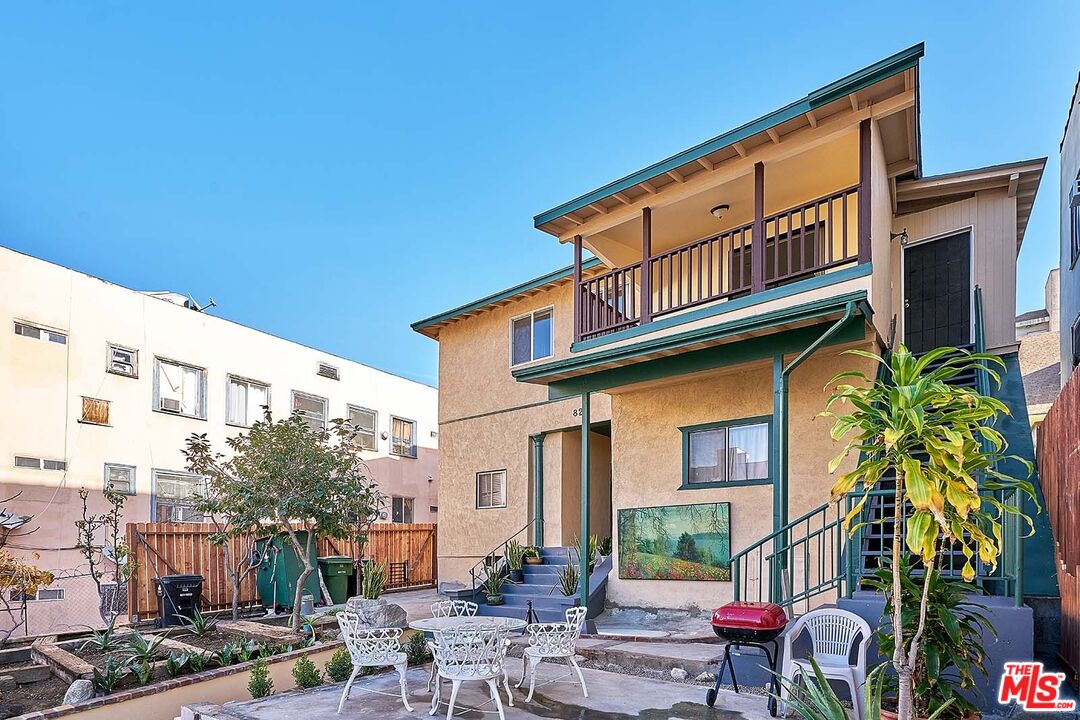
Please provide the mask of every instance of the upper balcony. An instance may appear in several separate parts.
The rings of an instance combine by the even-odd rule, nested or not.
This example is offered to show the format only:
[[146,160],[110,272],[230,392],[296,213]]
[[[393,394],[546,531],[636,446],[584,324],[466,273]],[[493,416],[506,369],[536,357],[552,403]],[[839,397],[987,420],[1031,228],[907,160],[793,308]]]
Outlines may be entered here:
[[[876,248],[886,266],[895,181],[919,174],[917,75],[921,46],[916,46],[824,87],[775,112],[535,217],[536,226],[575,246],[574,309],[574,351],[627,336],[624,330],[639,328],[635,335],[660,318],[666,328],[693,308],[739,301],[733,308],[755,303],[753,296],[816,277],[824,279],[789,288],[792,293],[830,283],[826,276],[854,277],[843,270],[871,263]],[[600,258],[605,268],[598,273],[583,273],[580,269],[585,250]],[[772,291],[760,301],[783,294]]]

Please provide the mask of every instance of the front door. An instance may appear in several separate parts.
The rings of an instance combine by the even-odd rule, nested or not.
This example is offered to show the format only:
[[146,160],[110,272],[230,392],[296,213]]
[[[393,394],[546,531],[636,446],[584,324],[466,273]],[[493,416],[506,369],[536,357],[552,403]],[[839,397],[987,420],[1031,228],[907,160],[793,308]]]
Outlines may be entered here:
[[922,353],[939,346],[960,346],[972,343],[971,330],[971,254],[970,231],[964,231],[952,235],[906,247],[904,251],[904,329],[905,343],[913,353]]

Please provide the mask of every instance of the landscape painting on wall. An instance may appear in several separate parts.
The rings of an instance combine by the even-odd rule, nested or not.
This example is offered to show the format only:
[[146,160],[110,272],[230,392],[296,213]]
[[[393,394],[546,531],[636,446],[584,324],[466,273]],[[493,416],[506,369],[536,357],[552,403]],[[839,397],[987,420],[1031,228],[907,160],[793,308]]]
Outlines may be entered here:
[[730,581],[730,503],[716,503],[623,509],[618,511],[619,577],[623,579]]

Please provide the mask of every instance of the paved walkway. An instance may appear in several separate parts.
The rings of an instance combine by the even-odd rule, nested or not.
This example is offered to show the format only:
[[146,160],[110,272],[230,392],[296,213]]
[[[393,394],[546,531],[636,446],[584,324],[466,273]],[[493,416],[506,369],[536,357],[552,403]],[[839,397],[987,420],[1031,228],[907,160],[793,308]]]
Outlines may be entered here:
[[[523,720],[527,718],[572,718],[580,720],[717,720],[770,720],[763,698],[722,691],[714,709],[704,705],[704,687],[584,669],[590,697],[585,699],[576,683],[563,682],[545,683],[565,675],[567,667],[545,663],[540,666],[536,693],[531,703],[525,704],[523,690],[513,690],[515,706],[506,708],[506,720]],[[410,698],[415,712],[405,712],[397,692],[396,673],[385,674],[358,681],[340,717],[335,715],[342,685],[334,685],[303,692],[283,693],[259,700],[226,704],[222,706],[195,706],[184,709],[183,720],[300,720],[322,718],[404,720],[427,716],[431,698],[425,688],[427,677],[426,668],[413,668],[409,674]],[[467,720],[498,717],[462,710],[467,707],[490,712],[495,709],[482,683],[466,683],[459,694],[455,716]],[[520,663],[511,661],[509,667],[512,684],[520,677]],[[388,693],[384,695],[361,692],[360,688]],[[446,707],[444,702],[437,717],[445,717]],[[448,685],[444,687],[444,699],[449,696]]]

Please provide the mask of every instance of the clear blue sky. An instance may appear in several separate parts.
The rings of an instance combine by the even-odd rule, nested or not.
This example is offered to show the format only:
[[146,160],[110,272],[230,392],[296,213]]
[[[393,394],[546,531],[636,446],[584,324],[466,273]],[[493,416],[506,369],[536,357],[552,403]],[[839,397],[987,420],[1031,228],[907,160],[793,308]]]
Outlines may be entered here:
[[221,316],[434,384],[437,344],[410,331],[409,323],[570,262],[570,250],[531,227],[531,215],[800,97],[808,91],[921,40],[928,45],[922,68],[922,115],[925,173],[937,173],[1040,156],[1051,158],[1021,255],[1019,310],[1041,307],[1044,273],[1057,264],[1057,150],[1080,61],[1080,2],[834,3],[743,3],[735,10],[727,3],[392,3],[119,3],[71,2],[4,4],[0,21],[0,243],[137,289],[168,289],[218,301]]

